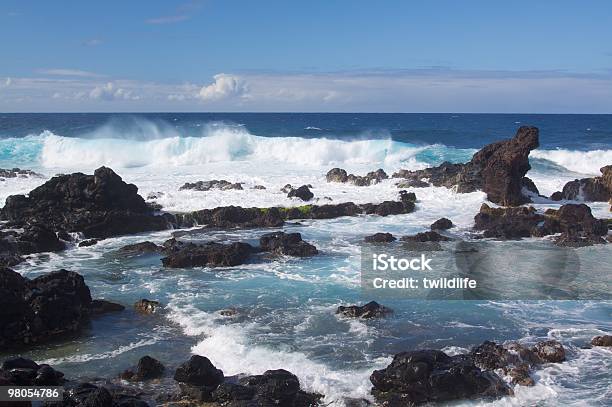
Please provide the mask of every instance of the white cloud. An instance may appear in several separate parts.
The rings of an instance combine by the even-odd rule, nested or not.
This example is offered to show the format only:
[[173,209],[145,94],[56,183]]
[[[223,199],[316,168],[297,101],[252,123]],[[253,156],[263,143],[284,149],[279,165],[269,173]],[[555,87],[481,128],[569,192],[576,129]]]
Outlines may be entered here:
[[5,86],[7,87],[11,85],[12,83],[12,79],[9,77],[7,77],[5,81]]
[[148,24],[152,24],[156,25],[163,24],[171,24],[181,22],[189,19],[189,16],[185,15],[174,15],[170,16],[163,16],[163,17],[147,19],[146,22]]
[[107,84],[96,86],[89,94],[89,98],[96,100],[104,100],[108,101],[115,100],[138,100],[141,98],[132,94],[132,91],[122,88],[118,88],[111,82],[105,83]]
[[203,86],[199,91],[197,97],[205,101],[217,101],[225,99],[240,97],[246,97],[248,93],[248,86],[244,80],[237,76],[228,74],[221,73],[214,76],[214,81],[211,85]]
[[60,76],[74,77],[93,78],[99,78],[105,76],[96,73],[87,71],[72,69],[43,69],[38,71],[39,73],[47,75]]

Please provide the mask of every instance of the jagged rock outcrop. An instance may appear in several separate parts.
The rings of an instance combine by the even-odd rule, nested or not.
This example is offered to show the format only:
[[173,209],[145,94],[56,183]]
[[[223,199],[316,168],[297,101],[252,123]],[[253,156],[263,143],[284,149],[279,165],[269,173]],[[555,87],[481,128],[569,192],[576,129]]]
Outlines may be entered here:
[[385,216],[410,213],[415,210],[416,197],[414,193],[409,193],[402,190],[399,194],[399,201],[387,201],[377,204],[357,204],[350,202],[336,204],[314,205],[306,205],[297,207],[283,208],[274,207],[270,208],[246,208],[235,206],[220,207],[212,209],[206,209],[184,214],[175,214],[175,220],[180,227],[192,227],[196,225],[204,225],[208,227],[223,228],[245,228],[268,227],[281,227],[286,220],[307,219],[329,219],[346,216],[355,216],[363,214],[375,214],[381,216]]
[[431,402],[445,402],[464,399],[491,398],[497,398],[512,394],[512,391],[497,374],[487,371],[483,371],[474,364],[470,357],[465,355],[449,356],[439,350],[419,350],[417,351],[403,352],[395,355],[391,364],[384,369],[374,371],[370,378],[373,385],[372,393],[378,402],[384,405],[416,405]]
[[346,317],[357,318],[362,318],[366,319],[384,317],[394,312],[391,309],[379,304],[375,301],[373,301],[361,306],[356,305],[346,306],[339,306],[335,313]]
[[33,344],[42,343],[60,335],[75,333],[85,326],[91,315],[110,312],[109,307],[101,308],[101,301],[92,301],[90,291],[81,275],[71,271],[61,270],[49,273],[30,280],[7,268],[0,268],[0,348],[17,348]]
[[211,180],[209,181],[198,181],[194,183],[186,183],[179,188],[179,190],[187,190],[204,191],[208,191],[212,189],[227,190],[243,190],[242,183],[233,183],[226,180]]
[[386,233],[381,232],[371,235],[367,236],[364,238],[364,242],[369,243],[389,243],[394,241],[397,239],[390,233]]
[[305,185],[303,185],[295,189],[292,188],[288,193],[287,196],[289,198],[297,198],[301,200],[306,202],[311,200],[314,196],[314,194],[310,191],[309,186]]
[[388,176],[383,169],[379,169],[375,171],[370,172],[364,176],[360,176],[352,174],[347,174],[346,170],[339,168],[333,168],[326,174],[326,178],[327,182],[349,183],[353,184],[357,186],[366,186],[373,185],[379,183],[383,180],[388,179]]
[[451,220],[447,218],[440,218],[431,224],[430,229],[433,230],[447,230],[453,227],[454,226]]
[[237,242],[228,244],[216,243],[212,242],[203,244],[198,244],[170,239],[169,243],[164,244],[166,256],[161,260],[164,267],[175,268],[206,267],[227,267],[236,266],[245,263],[254,251],[253,247],[247,243]]
[[483,237],[491,237],[511,239],[534,236],[539,237],[556,234],[562,234],[554,241],[560,246],[582,246],[597,243],[606,243],[603,238],[608,232],[607,221],[594,218],[589,207],[584,204],[567,204],[562,206],[557,210],[547,210],[545,214],[539,214],[534,207],[492,208],[484,203],[475,217],[475,229],[483,231]]
[[274,232],[262,235],[260,238],[260,249],[263,251],[270,252],[277,255],[284,255],[300,257],[307,257],[316,255],[318,252],[317,248],[313,245],[302,240],[301,233],[294,233]]
[[163,376],[165,369],[164,365],[156,359],[147,355],[139,359],[137,366],[133,369],[126,370],[120,374],[121,379],[131,381],[143,381],[157,379]]
[[608,165],[600,169],[602,176],[589,178],[578,179],[566,183],[562,190],[552,194],[550,198],[555,201],[564,200],[579,200],[595,202],[606,202],[612,199],[612,165]]
[[470,162],[463,164],[454,164],[446,162],[437,167],[414,171],[402,170],[394,174],[393,177],[400,178],[406,178],[416,184],[421,183],[423,179],[428,179],[432,185],[454,188],[460,193],[472,192],[478,190],[484,191],[490,201],[505,206],[515,206],[531,201],[528,197],[524,195],[523,188],[531,186],[529,182],[523,179],[530,168],[528,157],[531,150],[539,147],[539,130],[535,127],[524,126],[519,128],[516,134],[512,139],[501,141],[487,145],[475,154]]
[[111,168],[99,167],[92,176],[79,173],[57,176],[31,191],[28,195],[15,195],[7,197],[6,204],[0,213],[1,218],[9,222],[9,226],[22,227],[29,224],[43,225],[54,232],[81,232],[87,238],[103,238],[126,234],[167,229],[168,223],[164,216],[156,216],[138,193],[135,185],[125,183]]

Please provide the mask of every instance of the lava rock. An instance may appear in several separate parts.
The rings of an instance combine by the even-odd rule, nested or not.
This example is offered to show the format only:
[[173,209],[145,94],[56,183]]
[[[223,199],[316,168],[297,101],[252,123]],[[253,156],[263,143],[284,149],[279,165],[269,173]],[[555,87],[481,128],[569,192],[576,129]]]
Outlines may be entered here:
[[374,301],[372,301],[362,306],[353,305],[349,306],[339,306],[336,311],[336,313],[346,317],[357,318],[362,318],[366,319],[383,317],[388,315],[394,312],[389,308],[383,306]]
[[566,353],[564,348],[562,344],[557,341],[553,340],[548,341],[540,342],[535,345],[532,350],[538,355],[541,360],[545,362],[558,363],[564,361],[566,357]]
[[160,307],[161,304],[157,301],[150,300],[146,299],[141,299],[134,304],[134,309],[138,312],[144,314],[152,314],[157,312]]
[[16,226],[31,224],[45,225],[49,229],[54,231],[81,232],[87,238],[103,238],[126,234],[167,229],[169,223],[164,216],[155,216],[138,192],[136,185],[126,183],[108,167],[99,167],[92,176],[79,173],[57,176],[31,191],[28,195],[10,195],[0,213],[1,218]]
[[90,308],[92,301],[89,289],[85,284],[83,277],[76,273],[65,270],[55,271],[30,280],[7,268],[0,268],[0,348],[18,347],[32,344],[45,342],[59,335],[77,332],[87,323],[90,313]]
[[276,232],[266,234],[260,237],[260,246],[261,250],[273,253],[279,255],[284,255],[302,257],[307,257],[316,255],[318,251],[315,246],[304,241],[303,241],[300,233],[293,233]]
[[378,402],[384,405],[411,405],[423,404],[429,402],[445,402],[455,400],[485,398],[496,398],[512,394],[512,391],[499,376],[492,372],[484,371],[474,365],[470,358],[463,355],[449,356],[439,350],[418,350],[420,351],[403,352],[395,355],[391,364],[384,369],[374,371],[369,379],[373,385],[372,393]]
[[601,336],[595,336],[591,341],[591,345],[595,346],[608,347],[612,347],[612,335],[605,335]]
[[314,195],[310,190],[308,186],[304,185],[303,185],[299,187],[300,188],[290,190],[287,195],[288,198],[298,198],[302,200],[303,201],[310,201],[314,196]]
[[125,311],[125,307],[123,305],[104,300],[100,299],[94,299],[90,304],[90,311],[91,315],[101,315],[109,313]]
[[243,190],[242,183],[234,183],[224,180],[213,180],[209,181],[198,181],[194,183],[186,183],[178,189],[181,190],[208,191],[212,189],[229,190]]
[[425,178],[435,186],[456,187],[457,192],[461,193],[472,192],[478,190],[484,191],[491,202],[506,206],[516,206],[530,201],[529,197],[523,195],[523,187],[529,184],[522,180],[530,168],[528,157],[531,150],[539,147],[539,130],[535,127],[524,126],[519,128],[515,136],[511,139],[489,144],[474,154],[470,162],[463,164],[454,164],[446,162],[437,167],[414,171],[402,170],[394,174],[393,177],[404,178],[418,182]]
[[551,195],[551,199],[556,201],[563,200],[581,200],[595,202],[606,202],[612,199],[612,165],[608,165],[600,169],[602,176],[589,178],[578,179],[566,183],[562,190],[556,192]]
[[120,376],[122,379],[130,381],[143,381],[155,379],[162,377],[165,370],[164,365],[159,361],[149,356],[144,356],[139,360],[135,371],[131,370],[127,370],[123,372]]
[[176,381],[190,385],[199,386],[216,387],[224,381],[224,376],[222,371],[214,366],[208,358],[198,355],[193,355],[188,361],[180,365],[176,370],[174,377]]
[[401,241],[412,242],[435,242],[448,241],[453,240],[448,237],[442,235],[434,231],[424,231],[426,232],[421,232],[414,235],[404,236],[400,238]]
[[97,239],[88,239],[90,240],[86,240],[79,242],[78,247],[89,247],[94,245],[98,243],[99,240]]
[[388,176],[383,169],[379,169],[375,171],[370,172],[364,176],[360,176],[352,174],[348,174],[344,169],[337,168],[333,168],[326,174],[326,178],[327,182],[351,183],[357,186],[366,186],[373,185],[379,183],[383,180],[388,179]]
[[451,220],[446,218],[440,218],[431,224],[430,229],[433,230],[447,230],[453,227],[454,226]]
[[387,243],[395,241],[396,239],[392,234],[388,233],[383,233],[379,232],[365,237],[364,240],[367,243]]
[[163,251],[163,247],[149,241],[144,241],[146,242],[141,242],[124,246],[119,249],[118,252],[123,255],[127,255],[131,256],[147,254],[155,253],[159,253]]
[[175,250],[170,251],[167,256],[161,259],[163,266],[171,268],[208,267],[230,267],[239,265],[245,263],[250,257],[254,250],[252,246],[246,243],[239,242],[228,244],[224,244],[211,242],[203,244],[184,243]]

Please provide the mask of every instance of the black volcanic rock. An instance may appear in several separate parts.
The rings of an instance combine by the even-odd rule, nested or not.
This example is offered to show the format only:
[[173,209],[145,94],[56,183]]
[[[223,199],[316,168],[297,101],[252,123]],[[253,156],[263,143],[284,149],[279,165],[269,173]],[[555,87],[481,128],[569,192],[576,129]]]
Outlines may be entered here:
[[198,181],[194,183],[186,183],[178,189],[181,190],[208,191],[212,189],[229,190],[243,190],[242,183],[234,183],[224,180],[212,180],[208,181]]
[[176,370],[174,377],[176,381],[190,385],[199,386],[216,387],[224,381],[224,376],[222,371],[214,366],[208,358],[194,354],[188,361],[180,365]]
[[437,403],[463,399],[496,398],[512,394],[512,391],[498,375],[492,372],[482,370],[475,365],[469,356],[461,355],[451,357],[438,350],[420,350],[400,353],[395,355],[391,364],[384,369],[374,371],[369,379],[373,383],[372,394],[381,405],[398,406],[409,406],[433,402]]
[[465,164],[453,164],[446,162],[437,167],[414,171],[401,170],[392,176],[412,180],[416,183],[420,182],[424,178],[435,186],[456,187],[458,193],[472,192],[478,190],[484,191],[491,202],[506,206],[515,206],[531,201],[528,197],[523,195],[522,188],[531,185],[523,180],[530,167],[528,158],[530,151],[539,146],[539,130],[535,127],[524,126],[519,128],[515,136],[511,139],[489,144],[474,154],[471,161]]
[[127,370],[121,373],[120,377],[125,380],[134,381],[142,381],[156,379],[162,377],[165,370],[164,366],[161,362],[154,358],[149,356],[144,356],[139,360],[135,369],[131,370]]
[[433,230],[446,230],[451,228],[454,226],[451,220],[446,218],[440,218],[431,224],[430,229]]
[[287,197],[292,198],[298,198],[302,200],[303,201],[310,201],[314,196],[314,194],[312,193],[307,185],[303,185],[296,189],[292,189],[288,192]]
[[606,202],[612,199],[612,165],[608,165],[600,169],[602,176],[579,179],[566,183],[562,190],[552,194],[551,199],[556,201],[563,200],[581,200],[595,202]]
[[362,318],[366,319],[383,317],[394,312],[391,309],[381,305],[374,301],[373,301],[361,306],[354,305],[348,306],[339,306],[336,311],[336,315],[337,313],[346,317],[357,318]]
[[94,312],[89,288],[85,285],[83,277],[74,272],[63,270],[52,272],[30,280],[7,268],[0,268],[0,348],[16,347],[45,342],[59,335],[78,332],[87,322],[90,316]]
[[254,251],[253,247],[246,243],[238,242],[229,244],[215,243],[198,244],[181,242],[171,239],[175,245],[166,248],[166,257],[162,258],[162,263],[164,267],[175,268],[183,268],[207,266],[210,267],[225,267],[236,266],[245,263]]
[[44,225],[52,231],[81,232],[86,238],[103,238],[125,234],[167,229],[167,220],[163,217],[154,215],[138,192],[136,185],[126,183],[108,167],[99,167],[92,176],[79,173],[57,176],[31,191],[28,196],[20,195],[9,196],[0,214],[2,219],[9,221],[10,225],[20,226],[31,224]]
[[612,335],[604,335],[600,336],[595,336],[591,341],[591,345],[595,346],[608,347],[612,347]]
[[273,253],[279,255],[284,255],[302,257],[309,257],[317,254],[318,252],[315,246],[304,241],[303,241],[300,233],[294,233],[275,232],[262,235],[260,238],[260,246],[261,250]]
[[402,241],[411,242],[431,242],[450,241],[451,239],[438,233],[434,231],[424,231],[426,232],[421,232],[414,235],[403,236],[399,239]]
[[326,178],[327,182],[349,183],[353,184],[357,186],[366,186],[373,185],[379,183],[383,180],[388,179],[388,176],[383,169],[379,169],[375,171],[370,172],[364,176],[360,176],[352,174],[347,174],[346,170],[339,168],[333,168],[326,174]]
[[396,239],[392,234],[379,232],[365,237],[364,240],[367,243],[387,243],[395,241]]

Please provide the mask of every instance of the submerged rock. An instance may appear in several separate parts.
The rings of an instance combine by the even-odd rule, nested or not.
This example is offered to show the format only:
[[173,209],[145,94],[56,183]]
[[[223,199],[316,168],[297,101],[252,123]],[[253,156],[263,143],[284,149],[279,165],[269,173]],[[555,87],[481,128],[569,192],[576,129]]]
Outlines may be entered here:
[[530,167],[528,158],[530,151],[539,146],[539,130],[535,127],[524,126],[519,128],[515,136],[511,139],[489,144],[474,154],[470,162],[463,164],[454,164],[446,162],[437,167],[414,171],[402,170],[394,174],[393,177],[410,179],[415,183],[421,183],[423,179],[428,179],[433,186],[444,186],[450,188],[456,188],[459,193],[473,192],[477,190],[483,190],[491,202],[506,206],[515,206],[531,201],[528,197],[523,194],[523,187],[531,185],[523,180]]
[[9,221],[9,225],[22,226],[28,224],[36,224],[43,225],[52,231],[81,232],[87,238],[103,238],[126,234],[167,229],[168,223],[163,216],[155,216],[138,192],[136,185],[126,183],[108,167],[99,167],[92,176],[79,173],[57,176],[31,191],[28,195],[13,195],[8,197],[5,205],[0,214],[2,219]]
[[357,186],[366,186],[373,185],[379,183],[383,180],[388,179],[388,176],[383,169],[379,169],[375,171],[370,172],[364,176],[360,176],[352,174],[348,174],[344,169],[338,168],[333,168],[326,174],[326,178],[327,182],[351,183]]
[[390,233],[383,233],[379,232],[365,237],[364,240],[367,243],[387,243],[395,241],[397,239]]
[[198,181],[194,183],[186,183],[179,188],[179,190],[187,190],[204,191],[208,191],[212,189],[229,190],[243,190],[242,183],[234,183],[224,180],[211,180],[209,181]]
[[134,309],[138,312],[142,313],[143,314],[152,314],[156,312],[157,312],[161,305],[158,301],[151,300],[145,299],[141,299],[134,304]]
[[144,241],[146,242],[141,242],[124,246],[119,249],[118,248],[118,252],[123,255],[137,255],[154,253],[158,253],[162,252],[164,248],[154,243],[149,241]]
[[0,168],[0,178],[16,178],[39,177],[43,177],[43,175],[28,169],[22,169],[18,168],[6,169]]
[[260,239],[260,246],[261,250],[273,253],[279,255],[284,255],[302,257],[306,257],[316,255],[318,251],[315,246],[304,241],[303,241],[300,233],[293,233],[276,232],[263,235]]
[[109,313],[119,312],[124,310],[126,308],[122,305],[109,301],[101,299],[96,299],[91,301],[90,307],[90,311],[91,315],[101,315]]
[[391,364],[384,369],[374,371],[369,379],[373,383],[372,393],[378,402],[384,405],[415,405],[430,402],[444,402],[463,399],[496,398],[512,394],[512,391],[498,375],[492,372],[482,370],[475,365],[469,356],[461,355],[451,357],[438,350],[420,350],[400,353],[395,355]]
[[349,306],[339,306],[336,311],[336,314],[342,315],[346,317],[357,318],[362,318],[366,319],[384,317],[394,312],[391,309],[383,306],[374,301],[372,301],[362,306],[353,305]]

